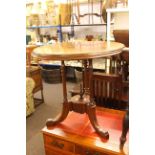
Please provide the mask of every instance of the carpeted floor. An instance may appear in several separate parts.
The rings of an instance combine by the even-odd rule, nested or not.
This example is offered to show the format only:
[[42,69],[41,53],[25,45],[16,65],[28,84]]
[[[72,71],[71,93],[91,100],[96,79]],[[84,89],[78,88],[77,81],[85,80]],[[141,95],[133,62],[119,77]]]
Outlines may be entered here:
[[[61,111],[63,98],[62,93],[62,85],[61,83],[57,84],[51,84],[43,83],[43,85],[44,91],[43,89],[45,103],[42,104],[38,106],[33,114],[26,118],[26,155],[45,155],[44,150],[44,146],[43,139],[42,135],[41,130],[45,125],[46,119],[52,117],[54,117]],[[69,82],[68,82],[67,85],[67,90],[69,90],[76,84]],[[40,92],[39,92],[35,94],[35,97],[39,97],[40,96]],[[70,96],[69,92],[68,95],[69,96]]]

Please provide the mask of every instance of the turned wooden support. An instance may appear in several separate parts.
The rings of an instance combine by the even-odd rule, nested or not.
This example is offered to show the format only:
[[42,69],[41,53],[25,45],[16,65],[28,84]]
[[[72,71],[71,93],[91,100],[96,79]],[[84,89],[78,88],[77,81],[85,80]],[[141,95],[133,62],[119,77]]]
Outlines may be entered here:
[[84,60],[83,63],[83,75],[84,81],[83,79],[84,83],[83,82],[84,86],[84,94],[89,94],[89,82],[88,79],[89,81],[88,74],[89,76],[89,71],[88,66],[89,68],[88,64],[89,65],[87,60]]
[[83,82],[84,90],[84,94],[90,95],[90,91],[91,81],[93,70],[92,63],[92,59],[88,59],[90,60],[84,60],[83,63]]
[[93,96],[92,83],[93,69],[92,59],[89,59],[89,83],[90,97],[91,101],[93,98]]
[[66,76],[65,65],[64,61],[61,61],[61,75],[62,79],[63,93],[63,98],[64,102],[68,102],[67,99],[67,94],[66,81]]

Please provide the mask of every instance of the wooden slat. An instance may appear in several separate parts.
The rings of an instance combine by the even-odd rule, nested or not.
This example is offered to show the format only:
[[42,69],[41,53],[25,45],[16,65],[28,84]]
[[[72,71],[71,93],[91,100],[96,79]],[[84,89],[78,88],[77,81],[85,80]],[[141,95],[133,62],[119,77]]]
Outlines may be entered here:
[[117,74],[98,73],[95,72],[93,75],[93,82],[94,84],[93,93],[95,96],[97,104],[100,105],[106,106],[106,104],[108,104],[110,100],[111,101],[117,104],[117,103],[121,102],[122,92],[123,91],[122,86],[122,76]]

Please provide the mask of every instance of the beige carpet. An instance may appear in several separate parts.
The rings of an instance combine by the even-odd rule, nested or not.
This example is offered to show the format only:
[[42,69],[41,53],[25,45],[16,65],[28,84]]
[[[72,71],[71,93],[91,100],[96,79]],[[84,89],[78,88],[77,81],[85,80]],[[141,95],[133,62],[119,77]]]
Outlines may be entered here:
[[[62,84],[51,84],[43,83],[43,87],[44,89],[43,91],[44,95],[45,103],[38,106],[33,114],[26,118],[26,155],[45,155],[44,150],[43,138],[42,135],[41,130],[45,125],[46,119],[51,118],[49,117],[54,117],[61,111],[63,98],[62,93]],[[68,82],[67,85],[67,90],[69,90],[76,84]],[[39,92],[35,94],[35,97],[40,97],[40,92]],[[69,92],[68,94],[68,98],[70,96]]]

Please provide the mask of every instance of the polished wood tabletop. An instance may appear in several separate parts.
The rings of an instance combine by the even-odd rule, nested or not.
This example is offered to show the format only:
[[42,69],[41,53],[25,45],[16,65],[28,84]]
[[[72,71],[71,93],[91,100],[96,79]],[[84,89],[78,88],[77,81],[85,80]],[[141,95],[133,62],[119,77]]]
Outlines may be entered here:
[[124,44],[116,42],[95,41],[93,42],[88,41],[84,41],[82,42],[68,42],[58,43],[50,45],[48,45],[37,48],[34,49],[32,54],[46,60],[74,60],[81,59],[79,60],[96,58],[102,57],[105,57],[115,55],[121,53],[123,48],[124,48]]

